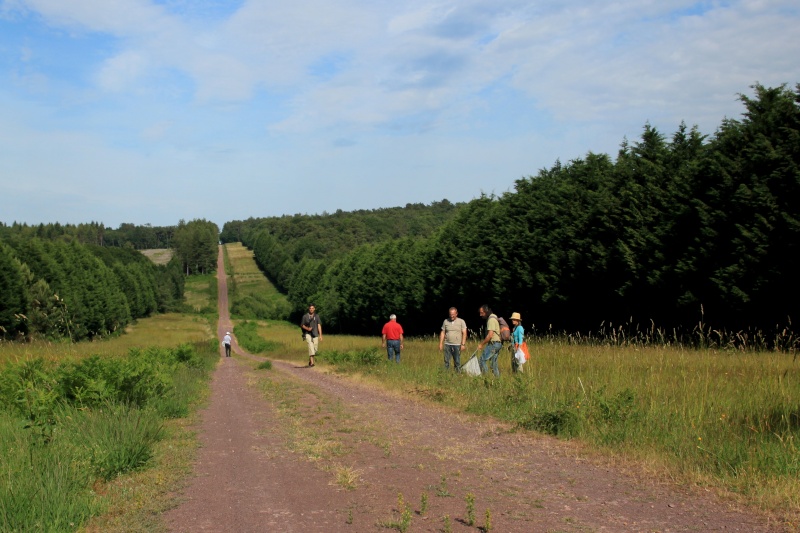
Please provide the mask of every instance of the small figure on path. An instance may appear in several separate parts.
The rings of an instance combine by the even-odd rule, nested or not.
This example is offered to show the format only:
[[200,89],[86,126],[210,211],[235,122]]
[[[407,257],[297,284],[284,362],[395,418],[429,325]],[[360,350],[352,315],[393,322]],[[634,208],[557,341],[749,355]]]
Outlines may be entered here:
[[230,357],[231,355],[231,339],[230,332],[226,332],[222,340],[225,350],[226,357]]
[[484,349],[479,361],[481,372],[483,374],[488,373],[487,361],[491,361],[492,371],[495,376],[499,376],[498,359],[499,352],[502,346],[499,321],[489,306],[484,304],[479,310],[479,315],[486,320],[486,337],[482,340],[478,346],[478,350]]
[[394,356],[395,363],[400,363],[401,351],[403,347],[403,328],[396,320],[396,314],[391,314],[387,323],[383,326],[382,333],[382,347],[387,349],[388,360],[392,361]]
[[452,358],[455,371],[459,373],[461,364],[460,361],[461,350],[465,348],[467,337],[467,326],[463,319],[458,318],[458,313],[455,307],[449,308],[449,316],[445,319],[441,328],[439,347],[439,351],[443,353],[445,370],[448,370],[450,366],[450,359]]
[[310,304],[307,313],[301,318],[301,328],[306,332],[305,339],[308,345],[309,361],[308,366],[311,367],[315,366],[314,358],[318,351],[319,343],[322,338],[322,328],[319,316],[316,313],[315,304]]
[[522,350],[524,342],[524,329],[521,323],[521,315],[515,311],[511,316],[510,319],[512,323],[512,345],[513,347],[511,360],[512,372],[522,372],[524,371],[523,367],[524,361],[521,362],[517,359],[516,354],[518,350]]

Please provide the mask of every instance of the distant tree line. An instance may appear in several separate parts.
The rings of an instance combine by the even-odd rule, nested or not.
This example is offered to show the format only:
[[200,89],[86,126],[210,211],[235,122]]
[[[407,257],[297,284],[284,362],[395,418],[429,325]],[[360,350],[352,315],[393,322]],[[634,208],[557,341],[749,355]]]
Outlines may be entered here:
[[289,291],[292,277],[304,260],[321,260],[328,261],[345,256],[358,247],[369,243],[384,242],[407,236],[421,238],[431,235],[455,215],[459,205],[444,200],[426,205],[420,203],[397,207],[347,212],[340,210],[333,214],[311,215],[298,214],[291,216],[260,218],[228,222],[224,225],[220,237],[223,242],[241,242],[254,252],[256,262],[278,289],[285,292]]
[[216,271],[218,252],[218,245],[220,232],[218,226],[214,223],[200,218],[187,223],[181,220],[176,228],[173,239],[172,245],[186,275],[211,273]]
[[[313,300],[330,329],[373,333],[390,313],[396,313],[410,332],[432,332],[453,304],[470,325],[477,322],[477,307],[486,302],[502,313],[521,312],[527,328],[587,331],[609,324],[636,323],[671,330],[699,325],[733,331],[782,327],[798,317],[800,280],[796,272],[800,231],[800,89],[754,87],[754,97],[739,96],[746,109],[741,120],[726,119],[710,138],[683,125],[669,138],[648,124],[637,142],[624,141],[615,160],[610,155],[589,153],[586,157],[541,170],[538,175],[516,181],[515,190],[498,197],[483,196],[457,208],[448,202],[447,220],[432,234],[397,231],[391,238],[371,240],[361,234],[365,225],[356,215],[344,213],[317,217],[288,217],[225,224],[223,239],[240,240],[254,251],[260,267],[287,292],[297,314]],[[406,211],[392,222],[413,225],[413,212]]]
[[139,252],[130,249],[81,244],[77,241],[49,240],[11,235],[0,240],[0,338],[12,339],[31,337],[80,340],[108,335],[121,330],[132,320],[176,308],[182,303],[184,279],[179,262],[175,261],[166,266],[157,266]]
[[203,218],[187,222],[180,220],[177,226],[154,227],[148,224],[138,226],[123,222],[116,231],[98,222],[79,224],[63,224],[57,223],[33,225],[14,223],[7,226],[0,222],[0,238],[14,236],[25,239],[34,238],[67,242],[75,241],[80,243],[105,247],[120,247],[139,250],[169,248],[173,249],[182,262],[183,269],[188,275],[211,272],[216,269],[217,248],[219,237],[219,227]]
[[[194,220],[187,223],[182,220],[173,228],[134,227],[124,224],[119,227],[131,238],[141,237],[134,245],[129,239],[121,246],[117,246],[119,234],[98,223],[71,225],[52,224],[33,226],[15,223],[9,226],[0,224],[0,338],[13,339],[31,337],[85,339],[111,334],[122,329],[133,319],[144,317],[156,312],[179,309],[183,298],[185,275],[215,272],[219,230],[216,224],[203,220]],[[172,260],[167,266],[157,266],[134,248],[159,247],[165,242],[176,251]]]
[[140,250],[147,249],[171,248],[176,226],[166,226],[136,225],[129,223],[122,223],[117,230],[106,226],[99,222],[93,222],[78,224],[62,224],[58,223],[31,225],[15,223],[5,227],[1,222],[0,227],[7,234],[14,234],[28,238],[35,237],[48,240],[62,239],[67,241],[76,240],[81,243],[103,246],[123,247]]

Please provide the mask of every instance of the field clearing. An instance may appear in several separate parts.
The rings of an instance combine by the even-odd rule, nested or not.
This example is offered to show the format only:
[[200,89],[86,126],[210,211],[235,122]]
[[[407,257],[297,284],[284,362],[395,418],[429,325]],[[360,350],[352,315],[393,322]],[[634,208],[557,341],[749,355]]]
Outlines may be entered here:
[[184,290],[184,301],[186,308],[197,313],[216,313],[217,289],[217,282],[215,274],[204,274],[202,275],[193,275],[186,279]]
[[158,265],[166,265],[171,260],[174,255],[174,250],[170,248],[165,249],[148,249],[140,250],[141,253],[147,257],[153,262]]
[[[672,346],[650,347],[584,346],[553,340],[530,343],[532,358],[522,374],[511,374],[510,352],[503,350],[500,357],[501,378],[471,377],[444,371],[437,336],[406,339],[401,365],[388,364],[378,336],[364,337],[324,334],[317,363],[330,368],[331,352],[363,352],[378,349],[377,365],[350,363],[335,365],[336,371],[347,372],[357,380],[470,412],[494,416],[517,424],[520,429],[531,429],[588,444],[587,452],[626,464],[646,475],[716,490],[730,498],[765,509],[800,517],[800,364],[792,355],[778,352],[752,353],[686,349]],[[286,347],[278,357],[302,364],[308,356],[297,325],[262,321],[258,334]],[[469,341],[463,363],[475,351],[477,342]]]
[[228,286],[231,318],[243,319],[281,319],[287,317],[290,311],[290,305],[285,296],[277,290],[273,284],[267,279],[258,267],[253,256],[253,252],[245,247],[240,243],[227,243],[224,247],[226,270],[228,277]]
[[204,317],[177,313],[170,313],[141,319],[126,328],[126,333],[115,337],[93,341],[76,343],[62,342],[35,341],[28,343],[0,343],[0,365],[10,361],[18,361],[39,358],[54,361],[70,358],[81,358],[96,354],[117,356],[126,355],[131,348],[141,348],[151,346],[171,348],[183,343],[201,342],[215,337],[208,319]]

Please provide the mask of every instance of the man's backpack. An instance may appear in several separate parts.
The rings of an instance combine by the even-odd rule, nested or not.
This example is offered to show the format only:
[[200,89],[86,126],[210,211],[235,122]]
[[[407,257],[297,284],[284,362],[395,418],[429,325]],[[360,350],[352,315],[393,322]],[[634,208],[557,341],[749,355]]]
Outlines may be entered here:
[[505,342],[511,340],[511,331],[508,324],[505,319],[501,317],[497,317],[500,329],[500,333],[499,333],[501,341]]

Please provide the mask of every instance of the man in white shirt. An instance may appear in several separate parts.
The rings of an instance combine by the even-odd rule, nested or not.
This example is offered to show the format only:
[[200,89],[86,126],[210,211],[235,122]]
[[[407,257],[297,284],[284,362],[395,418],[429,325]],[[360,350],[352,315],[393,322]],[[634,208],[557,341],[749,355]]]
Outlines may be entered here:
[[223,338],[223,343],[225,350],[226,357],[230,357],[231,355],[231,339],[230,332],[226,332],[225,336]]

